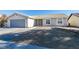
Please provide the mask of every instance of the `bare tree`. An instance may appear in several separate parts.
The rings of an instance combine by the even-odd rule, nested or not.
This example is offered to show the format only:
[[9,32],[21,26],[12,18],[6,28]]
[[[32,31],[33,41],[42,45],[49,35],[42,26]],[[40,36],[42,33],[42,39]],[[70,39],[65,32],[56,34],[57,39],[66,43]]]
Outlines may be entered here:
[[0,27],[4,27],[4,25],[6,21],[6,15],[1,15],[0,18]]

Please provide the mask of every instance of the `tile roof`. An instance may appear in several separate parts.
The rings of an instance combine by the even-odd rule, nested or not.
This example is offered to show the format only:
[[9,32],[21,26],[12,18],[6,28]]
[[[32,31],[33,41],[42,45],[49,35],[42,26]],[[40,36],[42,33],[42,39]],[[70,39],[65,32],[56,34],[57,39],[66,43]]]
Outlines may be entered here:
[[72,15],[79,17],[79,13],[72,13]]
[[64,14],[50,14],[48,15],[40,15],[32,16],[32,18],[37,19],[49,18],[56,18],[67,17],[68,19],[68,16]]

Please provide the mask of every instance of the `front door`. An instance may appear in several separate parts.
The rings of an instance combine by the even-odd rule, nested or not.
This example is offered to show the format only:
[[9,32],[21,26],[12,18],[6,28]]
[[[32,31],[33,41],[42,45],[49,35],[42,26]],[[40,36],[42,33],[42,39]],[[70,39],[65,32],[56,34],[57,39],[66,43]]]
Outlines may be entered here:
[[35,26],[42,26],[42,21],[43,23],[42,19],[36,19],[35,22]]

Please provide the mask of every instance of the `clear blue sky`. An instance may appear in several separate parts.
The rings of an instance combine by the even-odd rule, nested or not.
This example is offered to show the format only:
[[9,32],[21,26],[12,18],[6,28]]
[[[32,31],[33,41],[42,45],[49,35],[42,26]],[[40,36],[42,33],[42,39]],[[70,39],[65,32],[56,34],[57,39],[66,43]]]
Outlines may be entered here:
[[79,13],[79,10],[0,10],[0,14],[7,14],[7,15],[11,14],[15,12],[18,12],[23,13],[29,15],[33,15],[46,14],[64,14],[62,13],[69,15],[72,13]]

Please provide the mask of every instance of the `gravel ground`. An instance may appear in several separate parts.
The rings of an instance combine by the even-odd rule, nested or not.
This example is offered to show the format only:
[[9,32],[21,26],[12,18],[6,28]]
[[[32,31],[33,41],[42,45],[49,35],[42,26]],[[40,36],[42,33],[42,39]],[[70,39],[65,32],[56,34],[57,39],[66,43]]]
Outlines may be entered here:
[[[22,42],[18,43],[6,41],[0,40],[0,49],[45,49],[45,47],[41,47],[36,45],[32,45],[27,43]],[[28,42],[28,41],[27,40],[27,42]]]
[[[4,39],[4,40],[8,39],[9,40],[17,43],[17,44],[21,43],[26,44],[28,43],[28,45],[35,45],[39,47],[44,47],[52,49],[79,49],[79,31],[77,30],[73,30],[61,28],[55,28],[57,27],[53,28],[50,29],[49,27],[47,31],[47,27],[45,31],[44,27],[43,29],[38,28],[40,29],[38,29],[32,30],[27,32],[26,30],[25,32],[18,34],[19,33],[13,34],[8,34],[2,35],[1,34],[0,39]],[[22,46],[22,48],[26,48],[24,47]]]
[[32,40],[33,41],[29,43],[32,44],[34,44],[40,46],[49,48],[54,49],[70,49],[74,48],[72,49],[79,48],[79,31],[71,30],[63,29],[57,28],[53,28],[50,30],[39,30],[41,29],[37,30],[33,30],[29,32],[22,33],[20,39],[21,40],[14,39],[16,40],[13,40],[17,42],[22,41],[20,42],[28,40]]

